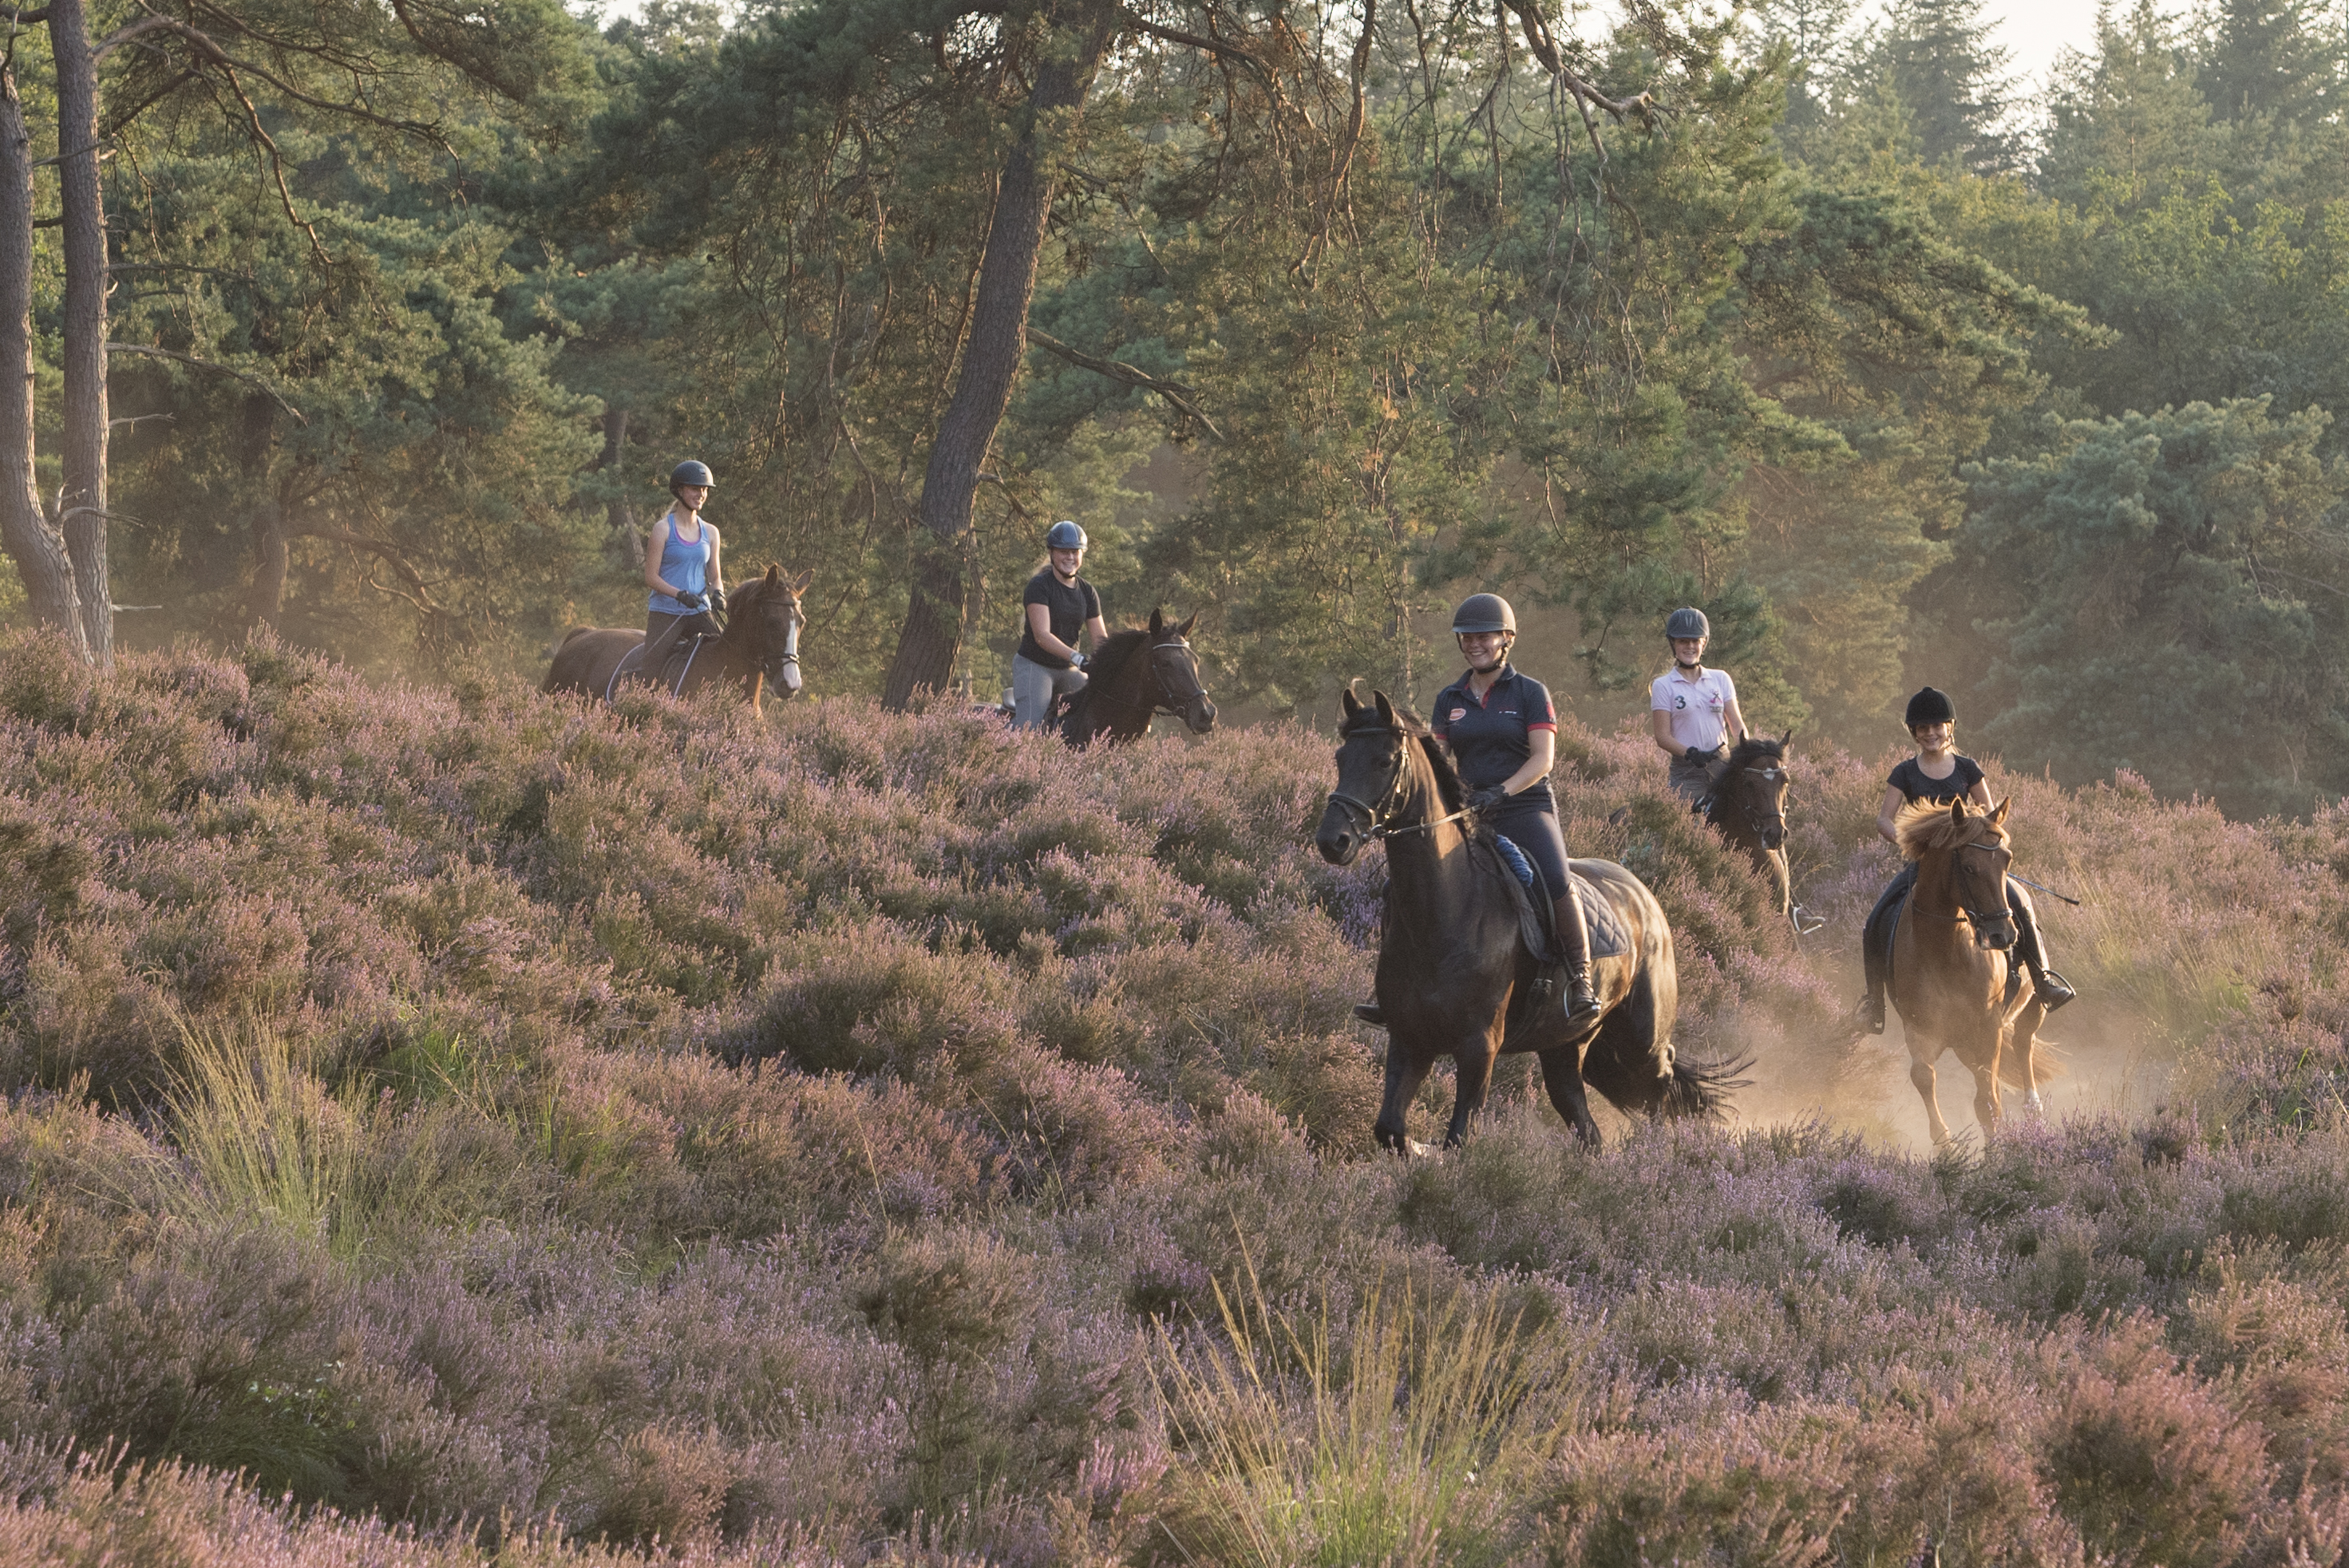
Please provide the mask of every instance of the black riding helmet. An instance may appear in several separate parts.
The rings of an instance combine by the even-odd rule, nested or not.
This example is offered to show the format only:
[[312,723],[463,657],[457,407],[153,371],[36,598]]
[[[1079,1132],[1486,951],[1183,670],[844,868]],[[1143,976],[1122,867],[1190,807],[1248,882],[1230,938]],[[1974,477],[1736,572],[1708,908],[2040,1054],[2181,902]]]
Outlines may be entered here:
[[1906,727],[1912,730],[1923,726],[1940,723],[1954,723],[1956,716],[1951,699],[1943,692],[1929,686],[1921,689],[1912,696],[1907,707],[1905,719]]
[[1488,593],[1478,593],[1463,601],[1455,610],[1451,627],[1454,635],[1472,634],[1503,632],[1514,634],[1517,630],[1511,606],[1499,595]]
[[1665,628],[1665,635],[1668,640],[1694,639],[1710,639],[1710,630],[1708,619],[1701,610],[1690,606],[1674,610],[1668,618]]
[[706,464],[695,459],[688,459],[677,465],[670,477],[670,488],[673,493],[687,486],[714,488],[714,477],[711,470]]
[[1085,550],[1088,545],[1087,535],[1081,526],[1072,521],[1063,520],[1053,524],[1046,535],[1047,549],[1066,549]]

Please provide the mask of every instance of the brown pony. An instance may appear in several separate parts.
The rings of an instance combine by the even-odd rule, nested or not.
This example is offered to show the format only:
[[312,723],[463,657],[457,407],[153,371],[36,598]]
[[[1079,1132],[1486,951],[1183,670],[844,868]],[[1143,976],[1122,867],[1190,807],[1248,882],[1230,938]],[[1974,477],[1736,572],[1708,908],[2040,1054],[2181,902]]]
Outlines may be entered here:
[[1742,736],[1722,769],[1705,810],[1705,820],[1734,847],[1744,851],[1775,892],[1777,913],[1794,920],[1789,869],[1784,846],[1786,823],[1785,808],[1788,787],[1786,751],[1792,730],[1782,738]]
[[1130,742],[1148,733],[1154,714],[1164,711],[1182,717],[1192,733],[1207,734],[1214,728],[1217,711],[1203,687],[1198,660],[1187,639],[1197,617],[1195,614],[1179,624],[1167,624],[1160,608],[1154,607],[1147,628],[1126,628],[1112,634],[1088,662],[1089,684],[1070,700],[1061,731],[1070,746],[1081,748],[1105,737],[1110,744]]
[[[707,640],[675,679],[674,695],[686,697],[714,685],[733,684],[758,713],[763,691],[771,683],[788,700],[802,688],[797,641],[805,619],[801,599],[812,578],[810,571],[785,579],[771,562],[763,577],[745,581],[730,592],[728,622],[721,635]],[[541,690],[547,693],[574,692],[608,700],[619,681],[635,680],[649,684],[665,676],[621,667],[623,660],[642,645],[646,634],[630,628],[574,628],[557,649]]]
[[1995,1130],[2002,1119],[2000,1079],[2024,1088],[2029,1109],[2044,1115],[2034,1038],[2046,1011],[2011,954],[2017,933],[2008,902],[2009,839],[2002,826],[2011,802],[2002,801],[1987,814],[1969,810],[1962,798],[1947,807],[1918,802],[1904,808],[1894,823],[1900,851],[1919,866],[1915,886],[1905,901],[1892,944],[1889,997],[1903,1020],[1912,1060],[1910,1078],[1923,1099],[1934,1144],[1946,1145],[1951,1135],[1937,1103],[1934,1063],[1944,1051],[1953,1052],[1975,1078],[1975,1114],[1985,1134]]
[[1518,901],[1497,854],[1480,844],[1454,768],[1422,724],[1394,709],[1384,693],[1361,705],[1349,689],[1344,695],[1337,779],[1317,835],[1318,851],[1330,864],[1349,864],[1371,838],[1384,841],[1390,874],[1374,990],[1390,1028],[1383,1100],[1374,1129],[1380,1145],[1396,1152],[1421,1152],[1405,1132],[1405,1115],[1438,1057],[1451,1056],[1456,1068],[1454,1104],[1444,1143],[1458,1145],[1483,1104],[1496,1057],[1505,1051],[1537,1054],[1551,1104],[1588,1146],[1600,1141],[1585,1088],[1595,1087],[1620,1109],[1666,1117],[1718,1117],[1734,1083],[1732,1072],[1677,1058],[1671,1038],[1678,989],[1671,932],[1653,894],[1626,869],[1607,861],[1576,860],[1571,868],[1587,884],[1584,900],[1602,900],[1625,934],[1624,952],[1593,961],[1592,978],[1602,1009],[1598,1022],[1569,1034],[1560,995],[1536,987],[1547,965],[1525,949]]

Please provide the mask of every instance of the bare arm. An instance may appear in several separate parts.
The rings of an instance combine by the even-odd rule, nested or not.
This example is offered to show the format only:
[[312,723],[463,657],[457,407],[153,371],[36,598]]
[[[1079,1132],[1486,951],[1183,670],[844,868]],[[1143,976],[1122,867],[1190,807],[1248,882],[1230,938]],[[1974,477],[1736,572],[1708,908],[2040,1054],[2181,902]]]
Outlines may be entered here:
[[1897,846],[1898,841],[1894,825],[1897,816],[1907,799],[1899,788],[1887,784],[1877,821],[1878,830],[1882,838]]
[[719,587],[722,591],[725,581],[720,562],[722,540],[717,528],[705,521],[700,526],[710,542],[710,552],[705,579],[706,583]]
[[1651,709],[1651,734],[1658,748],[1671,757],[1678,758],[1683,755],[1685,748],[1675,740],[1671,732],[1671,714],[1666,709]]
[[1102,616],[1097,614],[1087,622],[1085,631],[1094,649],[1098,651],[1106,640],[1109,634]]
[[1725,705],[1723,715],[1726,735],[1738,740],[1744,739],[1747,733],[1740,705],[1733,695]]
[[1993,809],[1994,803],[1984,779],[1977,779],[1970,789],[1967,798],[1970,804],[1986,812]]
[[1505,793],[1513,796],[1547,778],[1555,761],[1555,732],[1547,729],[1535,729],[1528,733],[1529,758],[1500,786]]
[[1025,605],[1028,624],[1037,645],[1046,654],[1073,661],[1077,651],[1053,634],[1050,629],[1050,613],[1048,605],[1032,603]]
[[665,512],[647,536],[644,558],[644,579],[650,589],[674,597],[677,590],[660,576],[660,567],[665,549],[667,517]]

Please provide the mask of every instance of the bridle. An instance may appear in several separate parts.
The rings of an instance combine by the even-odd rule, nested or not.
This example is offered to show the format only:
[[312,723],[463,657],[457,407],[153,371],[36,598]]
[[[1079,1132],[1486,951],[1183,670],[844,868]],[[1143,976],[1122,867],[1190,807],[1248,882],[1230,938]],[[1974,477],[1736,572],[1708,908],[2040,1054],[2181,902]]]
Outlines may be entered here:
[[[1181,717],[1186,716],[1187,710],[1206,699],[1203,683],[1198,679],[1196,660],[1186,639],[1179,635],[1151,645],[1149,652],[1153,684],[1157,694],[1149,711]],[[1170,691],[1167,681],[1168,667],[1180,667],[1188,679],[1188,692]],[[1161,661],[1161,653],[1178,654],[1184,657]]]
[[1998,908],[1987,911],[1975,908],[1966,903],[1962,890],[1971,887],[1974,879],[1966,867],[1963,857],[1970,851],[1993,851],[1996,845],[1978,841],[1955,847],[1951,852],[1953,869],[1958,874],[1955,879],[1961,889],[1957,897],[1958,913],[1948,915],[1919,907],[1913,913],[1957,922],[1963,921],[1976,926],[1978,946],[1984,928],[2013,919],[2003,900],[2004,878],[1998,878],[1998,889],[2002,895]]
[[1346,735],[1345,740],[1381,736],[1392,737],[1399,742],[1393,773],[1376,804],[1365,801],[1337,789],[1330,790],[1328,799],[1361,814],[1367,823],[1367,837],[1381,840],[1430,830],[1436,827],[1473,816],[1471,809],[1464,808],[1445,816],[1413,824],[1389,826],[1389,821],[1408,796],[1410,786],[1407,747],[1415,738],[1406,732],[1382,727],[1364,727]]
[[1773,796],[1783,803],[1768,811],[1758,810],[1744,786],[1746,779],[1757,778],[1767,783],[1784,776],[1782,764],[1774,760],[1768,768],[1757,770],[1750,768],[1742,769],[1733,782],[1739,811],[1744,815],[1747,826],[1757,840],[1765,845],[1769,842],[1764,824],[1775,822],[1783,843],[1786,824],[1783,792],[1773,790]]

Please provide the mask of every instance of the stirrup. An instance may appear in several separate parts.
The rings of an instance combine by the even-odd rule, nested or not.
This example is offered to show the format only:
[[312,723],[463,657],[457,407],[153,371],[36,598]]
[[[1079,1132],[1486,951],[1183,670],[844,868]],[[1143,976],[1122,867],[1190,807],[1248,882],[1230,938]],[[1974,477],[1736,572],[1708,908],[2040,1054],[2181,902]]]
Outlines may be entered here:
[[1352,1010],[1354,1016],[1362,1022],[1383,1027],[1385,1021],[1382,1007],[1376,1001],[1354,1005]]
[[1570,1025],[1579,1024],[1597,1018],[1601,1006],[1587,976],[1569,985],[1564,1002],[1565,1019]]
[[1854,1008],[1854,1019],[1862,1032],[1870,1035],[1883,1035],[1887,1026],[1885,1003],[1881,997],[1864,995]]
[[2045,1011],[2051,1013],[2076,997],[2077,992],[2059,972],[2048,967],[2033,977],[2034,995]]

